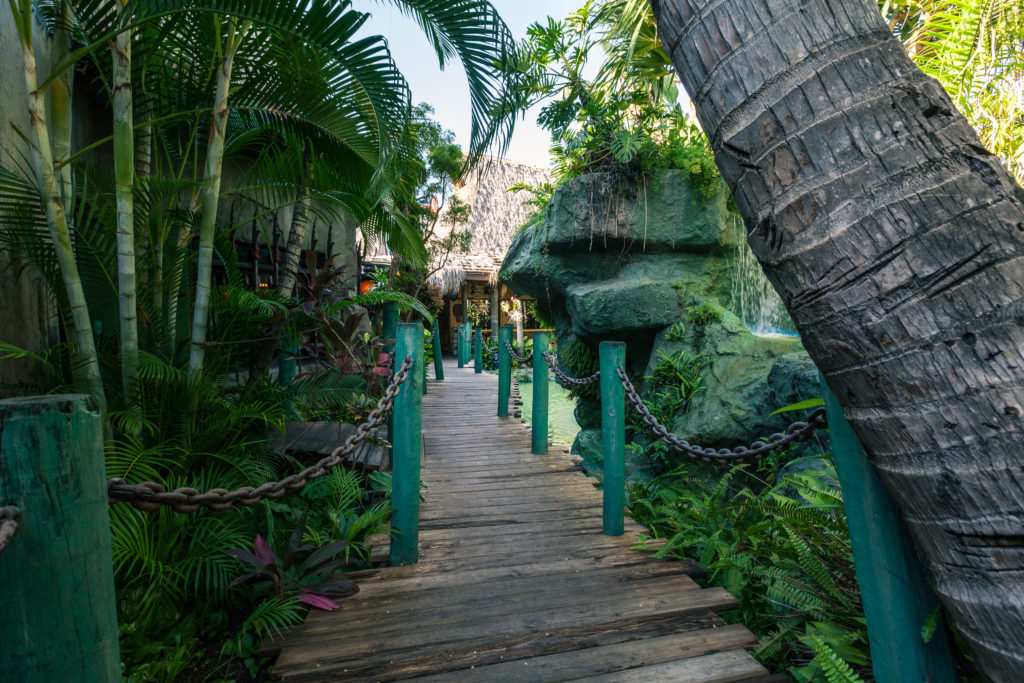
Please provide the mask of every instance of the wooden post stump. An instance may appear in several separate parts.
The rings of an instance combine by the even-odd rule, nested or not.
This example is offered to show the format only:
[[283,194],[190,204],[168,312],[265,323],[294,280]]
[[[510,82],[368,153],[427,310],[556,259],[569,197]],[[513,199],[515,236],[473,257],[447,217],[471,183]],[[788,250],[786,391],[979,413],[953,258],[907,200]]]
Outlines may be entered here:
[[624,534],[625,478],[625,395],[621,380],[616,372],[618,368],[624,367],[626,347],[623,342],[601,342],[599,346],[602,420],[603,482],[603,534],[616,536]]
[[16,505],[22,513],[18,532],[0,558],[0,680],[64,683],[68,681],[121,681],[111,541],[103,450],[101,417],[91,398],[79,394],[0,400],[0,505]]
[[548,332],[535,332],[533,336],[533,385],[531,445],[531,453],[542,455],[548,453],[548,417],[549,395],[548,367],[543,355],[548,346]]
[[511,325],[504,325],[499,329],[498,340],[498,352],[499,356],[498,365],[499,375],[497,416],[505,418],[509,415],[508,406],[511,387],[511,358],[508,348],[512,338],[512,330]]
[[422,390],[424,358],[422,326],[417,323],[399,323],[396,338],[396,368],[400,367],[405,358],[411,356],[414,362],[405,381],[401,386],[394,405],[394,429],[392,461],[392,499],[393,511],[391,523],[390,550],[390,561],[392,565],[414,564],[418,559],[418,548],[422,422]]

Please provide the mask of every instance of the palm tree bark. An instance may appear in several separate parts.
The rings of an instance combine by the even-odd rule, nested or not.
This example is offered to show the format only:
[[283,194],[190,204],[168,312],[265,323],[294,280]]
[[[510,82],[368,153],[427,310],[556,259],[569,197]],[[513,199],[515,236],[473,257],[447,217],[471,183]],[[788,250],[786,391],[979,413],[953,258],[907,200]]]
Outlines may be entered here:
[[893,37],[872,0],[652,0],[661,37],[691,98],[748,229],[748,242],[789,309],[807,349],[823,373],[898,506],[926,562],[933,585],[987,677],[995,681],[1024,681],[1024,456],[1021,451],[1024,404],[1024,193],[997,159],[986,150],[940,86],[916,68]]
[[[9,3],[17,26],[22,49],[28,109],[34,135],[31,153],[36,177],[39,187],[47,223],[67,296],[72,327],[71,339],[77,346],[75,362],[77,376],[96,400],[101,411],[105,414],[107,406],[93,333],[91,319],[73,248],[71,231],[65,209],[66,197],[62,195],[59,178],[56,174],[44,93],[39,89],[33,36],[31,3],[24,1]],[[70,117],[69,101],[66,113]]]
[[[117,250],[118,296],[122,375],[122,381],[126,404],[131,405],[134,398],[138,359],[137,295],[136,286],[136,252],[134,222],[134,201],[135,145],[133,125],[133,103],[131,73],[131,31],[120,32],[111,47],[113,70],[112,76],[113,138],[117,224],[116,239]],[[118,12],[124,13],[124,5],[118,0]]]
[[[303,184],[301,197],[294,205],[288,241],[282,261],[280,281],[276,290],[283,296],[291,297],[294,289],[298,274],[301,248],[305,240],[308,223],[308,215],[311,202],[312,179],[313,167],[309,149],[302,151],[303,161]],[[311,272],[316,264],[306,264]]]
[[216,219],[219,201],[227,121],[230,112],[228,101],[234,56],[244,36],[246,28],[237,29],[232,23],[224,44],[224,52],[217,68],[215,101],[212,115],[210,140],[206,155],[202,198],[195,301],[193,317],[189,371],[190,376],[196,376],[203,370],[210,303],[210,292],[212,284],[212,266]]

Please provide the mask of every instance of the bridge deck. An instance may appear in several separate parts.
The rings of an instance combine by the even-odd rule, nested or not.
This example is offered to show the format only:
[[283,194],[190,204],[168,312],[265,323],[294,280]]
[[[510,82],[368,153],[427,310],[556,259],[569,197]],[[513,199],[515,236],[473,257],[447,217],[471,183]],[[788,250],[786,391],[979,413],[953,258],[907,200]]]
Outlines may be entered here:
[[629,549],[643,530],[628,520],[625,537],[601,535],[601,493],[560,448],[544,456],[531,455],[529,433],[518,420],[496,418],[497,378],[446,362],[444,382],[431,381],[424,402],[424,458],[422,476],[427,488],[421,512],[420,561],[417,565],[359,572],[360,594],[342,601],[342,609],[331,613],[315,611],[285,638],[273,672],[287,681],[325,681],[413,679],[435,681],[672,681],[709,682],[776,680],[744,650],[756,642],[746,627],[726,624],[714,611],[735,607],[735,600],[721,588],[701,589],[691,577],[704,571],[698,564],[654,559],[649,554]]

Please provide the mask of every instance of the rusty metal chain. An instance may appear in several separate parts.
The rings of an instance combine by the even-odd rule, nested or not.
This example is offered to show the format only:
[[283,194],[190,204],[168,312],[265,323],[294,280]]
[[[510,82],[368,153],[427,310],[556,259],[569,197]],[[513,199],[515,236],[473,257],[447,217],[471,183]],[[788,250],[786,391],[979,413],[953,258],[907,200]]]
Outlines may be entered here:
[[236,504],[247,506],[255,505],[264,500],[280,498],[289,492],[300,490],[313,480],[323,476],[336,467],[368,437],[372,431],[382,424],[413,364],[412,357],[406,357],[376,407],[346,440],[328,456],[302,471],[278,481],[268,482],[256,487],[242,487],[233,491],[221,488],[200,492],[193,488],[183,487],[168,492],[161,484],[153,482],[143,482],[139,484],[128,484],[122,479],[107,479],[109,503],[127,502],[140,510],[154,511],[163,506],[170,506],[175,512],[189,513],[204,507],[214,511],[225,510]]
[[11,539],[16,535],[21,517],[21,512],[18,507],[10,506],[0,507],[0,555],[4,551]]
[[562,371],[553,353],[548,352],[544,352],[543,355],[549,366],[555,375],[557,380],[564,386],[587,386],[596,382],[600,379],[600,369],[588,377],[580,378],[573,377]]
[[724,449],[703,448],[680,438],[671,432],[654,417],[628,378],[622,367],[616,369],[626,394],[626,398],[651,432],[679,453],[687,456],[692,459],[707,462],[757,462],[773,452],[778,451],[795,442],[803,442],[809,439],[817,429],[825,428],[827,424],[824,408],[819,408],[810,414],[807,421],[798,421],[789,426],[785,433],[776,433],[769,436],[766,441],[756,441],[748,446],[737,446],[731,449]]
[[523,365],[531,365],[531,358],[524,356],[519,355],[514,349],[508,340],[505,340],[505,345],[512,359],[519,363]]

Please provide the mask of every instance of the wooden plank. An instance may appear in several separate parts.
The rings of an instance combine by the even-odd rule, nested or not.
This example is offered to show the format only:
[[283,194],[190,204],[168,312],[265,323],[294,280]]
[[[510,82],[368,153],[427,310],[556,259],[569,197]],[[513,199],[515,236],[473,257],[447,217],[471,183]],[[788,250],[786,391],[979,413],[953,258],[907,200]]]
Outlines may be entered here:
[[576,679],[593,683],[676,683],[683,681],[690,683],[733,683],[768,674],[767,670],[743,650],[733,650],[673,662],[638,668],[615,673]]
[[499,681],[506,683],[552,683],[589,676],[619,672],[631,669],[670,662],[684,656],[691,657],[756,645],[757,639],[743,626],[726,626],[719,629],[708,629],[675,633],[636,641],[630,641],[560,653],[508,661],[496,664],[417,678],[424,683],[461,683]]

